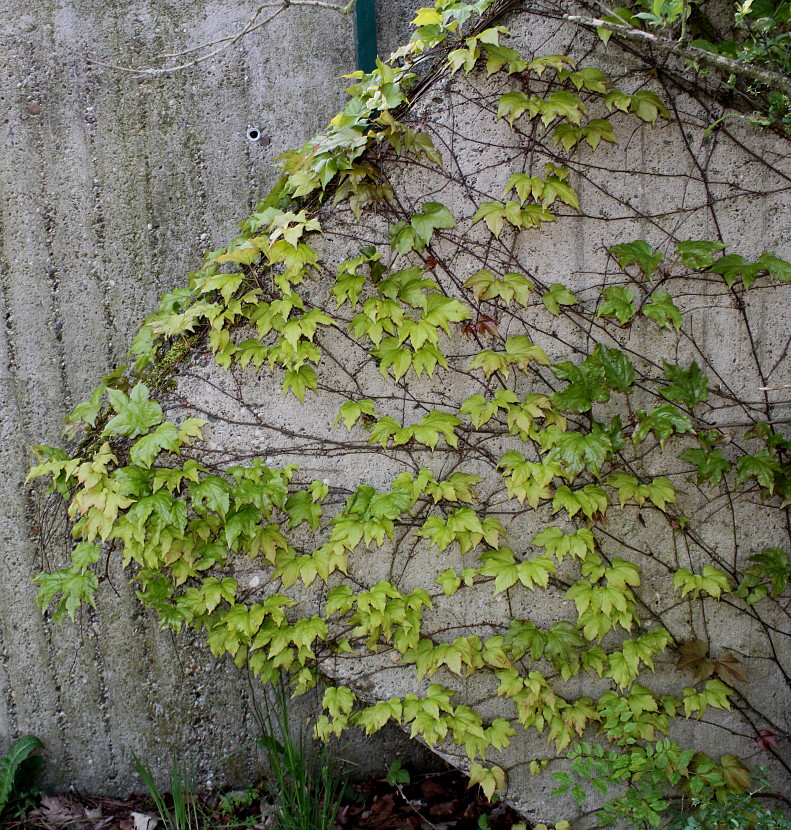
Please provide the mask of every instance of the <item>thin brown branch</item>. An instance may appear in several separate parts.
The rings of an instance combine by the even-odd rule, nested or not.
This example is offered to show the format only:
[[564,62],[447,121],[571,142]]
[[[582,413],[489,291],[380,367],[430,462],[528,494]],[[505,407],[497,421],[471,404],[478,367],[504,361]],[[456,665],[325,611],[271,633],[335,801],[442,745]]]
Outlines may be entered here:
[[576,15],[564,15],[564,19],[570,22],[592,28],[600,28],[610,31],[615,35],[624,39],[649,45],[661,52],[678,56],[688,60],[714,68],[724,73],[746,77],[764,84],[769,87],[783,92],[787,95],[791,95],[791,78],[777,72],[706,51],[699,48],[681,43],[666,37],[642,30],[596,18],[592,18]]
[[[737,422],[722,423],[710,424],[706,424],[707,428],[716,430],[729,428],[750,427],[755,426],[756,421],[741,421]],[[765,424],[772,425],[791,423],[791,418],[785,418],[783,419],[779,419],[764,421]]]
[[[240,32],[234,35],[228,35],[179,52],[162,53],[155,58],[158,60],[173,59],[217,46],[219,47],[200,57],[174,66],[134,68],[88,58],[89,63],[125,73],[149,76],[160,76],[187,69],[211,59],[240,41],[241,39],[267,25],[290,6],[308,6],[332,11],[344,16],[349,14],[355,7],[358,0],[351,0],[345,5],[334,4],[323,0],[276,0],[276,2],[263,3],[257,7]],[[258,19],[267,8],[277,10],[263,20]]]

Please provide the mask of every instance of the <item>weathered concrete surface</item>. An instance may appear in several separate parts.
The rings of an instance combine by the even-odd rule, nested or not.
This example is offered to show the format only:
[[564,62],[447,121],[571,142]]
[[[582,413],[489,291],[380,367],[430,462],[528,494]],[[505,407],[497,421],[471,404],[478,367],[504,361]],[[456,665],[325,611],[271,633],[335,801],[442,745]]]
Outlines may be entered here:
[[[791,169],[787,142],[736,126],[731,134],[701,135],[710,117],[684,96],[674,98],[680,120],[648,126],[619,115],[612,119],[621,143],[565,156],[528,129],[514,135],[504,121],[495,121],[497,93],[518,89],[516,79],[458,76],[450,85],[444,78],[417,103],[413,117],[432,133],[446,160],[443,172],[406,161],[389,163],[386,174],[407,214],[429,200],[439,200],[453,212],[460,228],[442,232],[431,251],[440,261],[431,274],[450,293],[480,267],[525,273],[543,286],[562,281],[592,310],[603,287],[626,282],[606,253],[611,245],[642,237],[669,253],[672,239],[723,239],[749,259],[767,250],[789,257],[788,181]],[[401,469],[430,466],[438,479],[452,469],[443,455],[367,445],[368,436],[358,424],[350,434],[333,424],[339,405],[349,397],[372,397],[378,412],[412,424],[431,407],[453,406],[484,387],[465,371],[474,347],[462,337],[445,344],[451,370],[416,383],[411,376],[399,386],[383,379],[367,352],[343,336],[324,333],[320,345],[332,357],[319,372],[319,390],[302,409],[291,396],[282,398],[278,373],[219,370],[208,352],[196,355],[182,375],[172,406],[210,419],[201,457],[219,468],[259,454],[273,465],[300,464],[300,482],[323,478],[332,488],[331,502],[339,505],[360,482],[384,489]],[[791,667],[787,620],[783,607],[764,609],[774,633],[745,616],[735,625],[725,603],[707,602],[705,618],[687,603],[673,603],[672,572],[682,565],[701,571],[704,547],[732,567],[771,544],[787,548],[788,535],[783,512],[754,498],[697,488],[687,465],[675,459],[692,441],[674,436],[665,455],[631,459],[641,475],[670,475],[679,491],[678,509],[698,532],[698,547],[686,546],[656,513],[640,528],[634,512],[613,513],[599,540],[606,555],[637,559],[643,570],[641,622],[651,628],[662,608],[662,622],[681,637],[708,636],[712,654],[730,649],[749,665],[749,699],[761,712],[789,712],[789,692],[774,658],[787,673]],[[687,366],[696,359],[716,381],[708,422],[723,425],[758,416],[759,386],[784,384],[791,369],[785,319],[789,287],[750,291],[743,308],[722,282],[689,274],[665,283],[688,322],[680,341],[642,317],[624,330],[594,333],[635,356],[643,370],[661,377],[661,359]],[[394,579],[402,591],[433,587],[434,611],[426,617],[425,635],[448,641],[459,635],[500,633],[511,619],[527,618],[544,627],[575,615],[561,588],[493,597],[484,586],[445,598],[433,582],[442,570],[475,565],[475,552],[462,556],[457,549],[359,547],[351,556],[350,585],[371,586],[381,579]],[[583,209],[540,228],[492,241],[482,223],[471,227],[472,214],[483,201],[500,199],[509,174],[522,168],[540,176],[545,161],[568,164]],[[510,770],[509,797],[533,819],[571,818],[578,810],[571,798],[549,798],[554,781],[530,776],[524,762],[553,755],[544,738],[521,730],[508,751],[490,758]],[[365,244],[376,244],[395,269],[422,262],[413,253],[401,258],[387,250],[392,217],[365,215],[360,223],[342,206],[322,213],[323,237],[313,239],[328,274]],[[361,652],[328,660],[323,669],[371,702],[415,691],[414,666],[398,667],[398,655]],[[572,317],[553,320],[537,301],[517,320],[499,322],[501,335],[528,333],[553,360],[579,360],[589,347],[590,328]],[[501,495],[502,481],[473,459],[462,469],[489,477],[478,489],[480,500],[507,523],[510,545],[522,554],[542,526],[564,522],[547,504],[525,516]],[[716,726],[692,720],[673,724],[672,736],[681,743],[713,754],[750,755],[755,745],[742,734],[736,714],[708,711]],[[460,702],[473,701],[489,717],[510,715],[493,682],[441,672],[430,679],[457,688]],[[567,32],[529,26],[525,18],[511,20],[521,54],[567,52]],[[678,694],[692,679],[678,675],[672,652],[657,661],[656,673],[641,676],[654,691]],[[235,571],[241,585],[281,590],[266,564],[244,562]],[[634,68],[613,52],[601,61],[615,82],[631,92],[637,83]],[[565,696],[599,695],[613,684],[582,678],[557,688]],[[324,586],[311,590],[292,589],[309,614],[321,607]],[[773,393],[772,418],[788,419],[790,406],[781,391]],[[318,307],[326,302],[327,283],[319,280],[305,292]],[[542,384],[523,379],[516,391],[546,391]],[[491,441],[484,447],[496,455],[515,444]],[[638,392],[635,407],[649,407],[657,401]],[[618,407],[596,407],[597,419],[616,413]],[[723,430],[738,442],[744,429],[738,425]],[[442,753],[463,763],[458,751],[445,745]],[[308,533],[303,541],[306,552],[318,544]]]
[[[46,744],[48,786],[121,793],[133,786],[131,751],[150,758],[176,750],[197,759],[202,768],[244,744],[254,733],[246,678],[225,663],[158,633],[120,574],[109,574],[116,600],[60,629],[46,625],[35,605],[32,578],[47,558],[56,556],[65,529],[28,500],[24,482],[32,444],[60,441],[60,419],[110,370],[122,362],[139,320],[154,309],[162,292],[178,285],[207,249],[226,243],[238,221],[277,178],[274,157],[314,134],[339,107],[343,98],[340,76],[354,69],[353,21],[327,11],[294,8],[212,60],[165,78],[114,71],[90,60],[137,68],[151,67],[158,52],[185,50],[240,31],[254,7],[240,0],[141,0],[132,4],[105,0],[71,0],[38,4],[6,0],[0,25],[0,294],[5,312],[0,340],[0,466],[0,753],[19,733],[35,732]],[[246,754],[215,772],[216,778],[244,779]],[[271,143],[247,141],[247,126],[257,126]]]
[[[31,443],[58,442],[60,418],[123,356],[136,324],[199,258],[203,250],[225,243],[237,221],[275,178],[270,160],[316,131],[341,104],[339,76],[350,70],[354,52],[350,21],[294,9],[258,36],[246,39],[216,60],[169,78],[143,80],[86,63],[85,55],[141,68],[161,49],[183,49],[224,36],[251,14],[243,3],[85,3],[39,9],[11,0],[3,25],[2,86],[4,156],[0,162],[0,285],[7,314],[0,344],[0,467],[4,474],[0,517],[1,565],[0,740],[32,730],[47,744],[49,785],[122,792],[133,786],[131,751],[147,757],[177,751],[197,759],[205,783],[211,764],[255,735],[246,678],[225,661],[213,661],[203,646],[159,634],[149,616],[141,613],[123,574],[110,573],[96,612],[83,614],[79,626],[48,627],[35,609],[33,577],[45,554],[55,562],[64,527],[27,498],[23,482]],[[691,101],[678,99],[693,147],[688,150],[677,125],[638,129],[626,120],[620,146],[582,155],[570,163],[587,218],[566,219],[521,237],[516,252],[526,271],[545,283],[567,281],[585,301],[593,301],[606,268],[603,246],[641,236],[662,245],[670,232],[682,238],[715,236],[712,197],[723,235],[748,256],[769,249],[789,257],[785,183],[789,174],[786,146],[737,130],[753,155],[718,133],[703,141],[699,127],[708,123]],[[399,468],[397,456],[366,451],[357,460],[328,443],[340,397],[326,392],[306,410],[281,397],[278,378],[242,373],[244,396],[261,408],[263,426],[252,432],[223,426],[238,411],[237,388],[209,395],[205,381],[224,382],[211,362],[195,358],[181,384],[192,404],[217,413],[207,436],[213,451],[255,447],[279,463],[296,457],[308,477],[328,478],[338,492],[358,484],[361,465],[369,482],[384,485]],[[444,141],[447,170],[464,173],[464,187],[443,178],[391,171],[400,195],[414,207],[433,197],[449,206],[466,232],[477,200],[501,197],[511,156],[495,148],[512,140],[508,130],[476,102],[487,87],[478,76],[428,94],[415,114]],[[651,341],[659,357],[687,364],[699,348],[737,391],[752,391],[759,384],[738,314],[721,287],[674,285],[676,300],[691,319],[689,351],[662,353],[663,340]],[[739,506],[738,523],[752,530],[750,542],[735,549],[723,540],[724,495],[708,504],[687,480],[686,513],[706,527],[707,540],[722,545],[728,557],[742,557],[784,538],[772,511],[750,505]],[[529,597],[513,610],[494,600],[482,611],[463,590],[451,603],[438,599],[433,625],[503,621],[510,614],[552,622],[561,596]],[[785,306],[755,288],[746,302],[769,384],[787,379],[788,358],[773,322],[784,318]],[[370,582],[400,571],[403,587],[431,584],[436,572],[462,564],[451,548],[445,558],[406,557],[398,562],[365,552],[357,562]],[[410,676],[353,661],[353,673],[339,661],[335,675],[350,680],[365,700],[411,690]],[[545,799],[546,783],[514,774],[512,792],[533,816],[570,815],[571,803]],[[331,266],[357,250],[344,236],[362,231],[342,209],[325,219],[324,261]],[[554,360],[571,356],[586,340],[578,328],[567,324],[533,335]],[[728,629],[715,606],[708,624],[714,645],[751,652],[764,633]],[[787,711],[783,685],[769,674],[752,679],[757,702],[775,712]],[[521,30],[520,48],[560,53],[568,48],[567,35],[535,30],[532,40]],[[343,356],[373,395],[392,392],[361,354]],[[388,31],[405,23],[394,11],[422,4],[379,5],[383,54],[398,44]],[[548,754],[543,741],[517,742],[506,764]],[[656,558],[680,565],[672,540],[651,527]],[[244,757],[211,773],[219,779],[242,780],[250,768]],[[670,662],[659,669],[653,688],[677,692],[680,684]],[[316,437],[311,450],[278,436],[278,425]],[[612,51],[610,71],[634,84],[631,67]],[[413,390],[441,403],[448,389],[441,381]],[[693,722],[684,738],[704,747],[712,734]],[[246,142],[248,124],[271,136],[269,147]],[[375,219],[364,236],[387,244],[387,226]],[[744,753],[736,741],[718,735],[714,751]],[[491,689],[467,688],[464,693],[483,696],[492,715],[498,711]],[[649,334],[642,321],[625,334],[622,347]],[[482,248],[474,258],[457,257],[453,271],[466,277]],[[508,258],[504,244],[487,252],[491,268]],[[629,218],[617,240],[609,232],[615,215]],[[404,398],[398,416],[421,416]],[[668,594],[667,579],[654,575],[657,595]],[[476,247],[485,240],[481,227],[466,234]],[[334,390],[343,388],[332,371],[321,379]],[[529,538],[530,525],[511,530],[517,539]],[[239,579],[266,576],[266,571],[244,570]],[[720,422],[731,417],[723,395]],[[696,164],[708,169],[708,191]],[[465,366],[463,342],[455,364]],[[783,168],[779,182],[768,166]]]

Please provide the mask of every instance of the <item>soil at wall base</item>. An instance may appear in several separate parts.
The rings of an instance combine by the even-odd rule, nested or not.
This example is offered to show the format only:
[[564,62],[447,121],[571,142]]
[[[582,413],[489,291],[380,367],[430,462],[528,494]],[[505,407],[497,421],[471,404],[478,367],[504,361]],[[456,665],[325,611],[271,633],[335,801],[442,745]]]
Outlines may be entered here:
[[[348,787],[335,824],[335,830],[508,830],[515,824],[525,823],[523,818],[505,803],[490,803],[478,787],[469,788],[467,777],[455,770],[410,775],[410,781],[392,785],[381,778],[372,777]],[[40,803],[18,819],[0,822],[0,830],[144,830],[154,830],[153,825],[146,828],[144,816],[157,817],[153,804],[148,796],[134,795],[122,800],[83,795],[73,791],[58,795],[42,796]],[[236,830],[262,830],[275,827],[272,805],[266,791],[266,781],[255,789],[251,804],[229,815],[220,811],[220,795],[200,799],[201,810],[206,817],[205,830],[219,830],[226,827]]]

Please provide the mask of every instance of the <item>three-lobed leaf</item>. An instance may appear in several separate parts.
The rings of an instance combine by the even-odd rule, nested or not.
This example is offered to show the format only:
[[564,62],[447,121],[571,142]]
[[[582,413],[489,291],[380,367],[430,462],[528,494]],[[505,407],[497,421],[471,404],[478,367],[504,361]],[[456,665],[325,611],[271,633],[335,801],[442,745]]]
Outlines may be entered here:
[[560,306],[569,306],[577,304],[578,301],[574,293],[564,285],[560,283],[553,283],[541,298],[546,309],[554,316],[558,316],[560,310]]
[[146,433],[154,426],[162,422],[163,414],[161,406],[155,401],[150,399],[150,391],[144,383],[140,382],[132,390],[129,396],[119,389],[108,389],[107,392],[110,403],[116,414],[106,425],[103,434],[107,435],[118,434],[129,438],[133,438]]

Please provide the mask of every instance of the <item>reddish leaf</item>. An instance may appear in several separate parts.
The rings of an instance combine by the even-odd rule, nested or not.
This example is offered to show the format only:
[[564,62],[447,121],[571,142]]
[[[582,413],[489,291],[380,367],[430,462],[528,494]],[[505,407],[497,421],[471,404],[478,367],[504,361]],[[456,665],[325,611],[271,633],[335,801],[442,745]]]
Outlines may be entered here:
[[765,729],[759,730],[758,736],[755,740],[760,750],[768,752],[771,749],[778,749],[777,736],[771,730]]
[[483,316],[478,319],[475,324],[478,333],[483,334],[488,334],[493,337],[498,335],[497,323],[495,320],[487,316]]
[[471,339],[475,335],[488,335],[494,337],[498,335],[497,321],[490,317],[486,316],[480,316],[476,321],[467,321],[461,324],[460,330],[466,337]]

